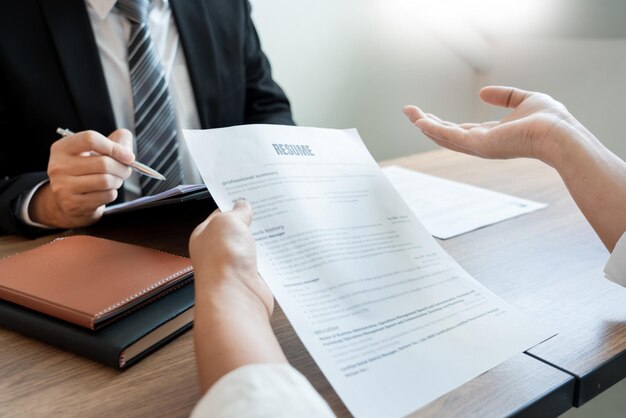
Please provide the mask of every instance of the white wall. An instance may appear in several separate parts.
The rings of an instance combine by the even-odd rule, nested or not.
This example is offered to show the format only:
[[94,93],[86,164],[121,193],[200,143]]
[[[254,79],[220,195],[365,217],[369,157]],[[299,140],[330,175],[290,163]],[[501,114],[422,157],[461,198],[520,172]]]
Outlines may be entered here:
[[[406,122],[400,110],[404,104],[414,103],[449,120],[468,121],[498,117],[504,113],[480,104],[477,98],[478,89],[485,84],[507,84],[548,93],[561,101],[600,139],[620,156],[626,159],[626,133],[621,121],[626,110],[626,39],[556,39],[554,33],[535,34],[515,32],[513,24],[509,33],[502,29],[499,35],[489,34],[494,40],[485,43],[489,51],[477,54],[478,68],[487,65],[487,73],[477,73],[469,63],[467,52],[487,49],[467,31],[448,36],[458,28],[459,16],[452,16],[452,21],[422,20],[416,18],[427,14],[419,9],[405,10],[414,0],[252,0],[254,18],[265,49],[273,65],[276,80],[283,86],[291,99],[296,120],[301,125],[339,128],[356,127],[377,160],[437,148]],[[548,21],[546,17],[543,30],[551,25],[565,33],[569,22]],[[525,27],[520,20],[517,27]]]
[[436,148],[405,120],[400,108],[407,104],[420,104],[433,113],[444,113],[452,119],[471,119],[475,101],[475,73],[469,66],[417,22],[402,21],[402,9],[390,7],[388,1],[374,0],[253,0],[253,16],[265,50],[273,66],[275,78],[286,91],[292,102],[295,119],[299,125],[339,128],[357,127],[375,159],[383,159]]
[[[626,39],[584,39],[520,38],[500,40],[494,44],[491,72],[477,79],[479,84],[497,84],[514,85],[528,90],[541,91],[549,94],[566,105],[572,114],[578,119],[606,145],[622,158],[626,159],[626,67]],[[485,106],[479,106],[479,116],[489,120],[503,113],[492,111]]]

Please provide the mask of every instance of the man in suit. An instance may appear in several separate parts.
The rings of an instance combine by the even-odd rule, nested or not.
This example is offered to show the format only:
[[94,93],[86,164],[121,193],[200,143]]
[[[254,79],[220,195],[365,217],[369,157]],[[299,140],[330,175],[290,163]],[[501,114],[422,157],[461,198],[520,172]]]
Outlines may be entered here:
[[[0,152],[0,232],[36,233],[45,227],[67,228],[84,226],[99,220],[105,204],[157,192],[181,182],[196,183],[200,178],[181,139],[181,128],[213,128],[252,123],[293,124],[288,100],[271,76],[271,70],[250,17],[250,6],[247,0],[70,0],[59,2],[40,0],[20,0],[0,6],[0,127],[4,135]],[[166,173],[169,183],[159,184],[130,173],[128,165],[134,158]],[[61,140],[55,132],[58,126],[78,132]]]

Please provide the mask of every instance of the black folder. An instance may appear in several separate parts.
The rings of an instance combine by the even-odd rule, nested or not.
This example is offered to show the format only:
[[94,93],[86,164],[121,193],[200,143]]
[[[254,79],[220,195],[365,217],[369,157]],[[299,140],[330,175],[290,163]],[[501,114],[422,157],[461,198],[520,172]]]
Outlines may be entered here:
[[37,312],[0,299],[0,326],[32,338],[80,355],[120,370],[129,367],[191,328],[193,324],[194,302],[194,286],[192,281],[176,289],[118,321],[99,330],[93,331]]

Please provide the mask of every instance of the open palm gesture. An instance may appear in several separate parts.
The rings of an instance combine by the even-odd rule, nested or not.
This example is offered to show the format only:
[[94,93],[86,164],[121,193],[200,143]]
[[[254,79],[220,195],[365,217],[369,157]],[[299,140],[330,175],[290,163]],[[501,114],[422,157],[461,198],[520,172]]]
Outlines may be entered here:
[[505,158],[526,157],[537,158],[549,163],[556,147],[556,141],[569,131],[576,129],[584,129],[569,113],[563,105],[545,94],[530,92],[511,87],[484,87],[480,93],[481,99],[488,104],[515,109],[501,120],[482,123],[453,123],[442,120],[434,115],[425,113],[415,106],[408,106],[403,110],[417,128],[439,145],[457,151],[486,158]]

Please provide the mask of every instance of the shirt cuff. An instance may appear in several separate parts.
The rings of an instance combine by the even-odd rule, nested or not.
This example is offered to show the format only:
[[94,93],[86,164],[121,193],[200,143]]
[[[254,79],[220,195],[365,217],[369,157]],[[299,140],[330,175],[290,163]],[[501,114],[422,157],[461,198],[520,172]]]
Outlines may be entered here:
[[18,204],[19,209],[17,213],[19,219],[27,225],[44,229],[56,229],[56,228],[45,225],[32,221],[29,215],[29,206],[34,194],[38,191],[40,187],[48,183],[50,180],[44,180],[36,185],[27,193],[21,195]]
[[626,233],[624,233],[616,245],[607,263],[604,271],[606,278],[622,286],[626,287]]
[[304,376],[288,364],[251,364],[239,368],[227,374],[215,383],[194,408],[190,418],[232,418],[239,417],[254,418],[269,417],[278,418],[307,417],[335,417],[333,412]]

